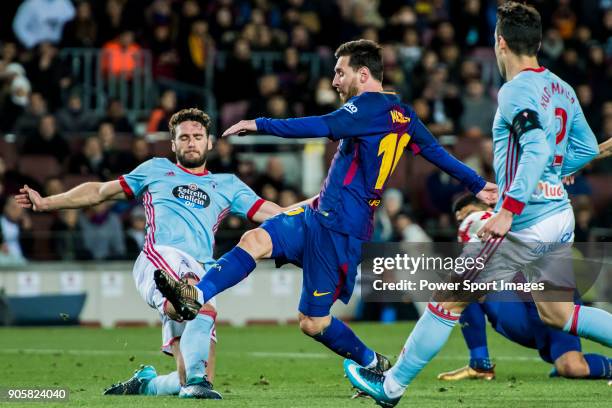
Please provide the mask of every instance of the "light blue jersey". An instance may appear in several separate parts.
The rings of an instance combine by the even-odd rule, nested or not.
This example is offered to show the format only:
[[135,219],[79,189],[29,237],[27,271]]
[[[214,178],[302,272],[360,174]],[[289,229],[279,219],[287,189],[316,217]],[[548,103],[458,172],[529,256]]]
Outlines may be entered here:
[[[145,244],[143,250],[148,257],[158,257],[153,245],[161,245],[173,247],[185,252],[204,265],[206,271],[214,263],[213,250],[215,240],[214,235],[223,218],[231,213],[251,218],[257,211],[264,201],[234,174],[213,174],[207,171],[196,174],[164,158],[154,158],[141,164],[130,173],[118,178],[127,197],[141,198],[145,209],[147,222]],[[159,263],[164,264],[160,258]]]
[[497,212],[502,206],[515,214],[511,230],[517,231],[531,226],[554,214],[571,206],[561,178],[578,171],[598,154],[597,141],[585,118],[574,91],[567,83],[545,68],[523,70],[500,89],[498,96],[498,107],[493,126],[494,166],[501,198],[496,207]]

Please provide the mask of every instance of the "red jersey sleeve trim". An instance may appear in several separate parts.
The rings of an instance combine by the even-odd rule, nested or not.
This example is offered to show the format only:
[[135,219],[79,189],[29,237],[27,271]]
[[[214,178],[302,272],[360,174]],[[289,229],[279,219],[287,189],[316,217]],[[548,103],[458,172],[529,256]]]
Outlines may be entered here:
[[525,207],[525,203],[519,201],[509,196],[506,196],[501,207],[515,214],[520,215]]
[[247,213],[247,218],[250,220],[252,220],[252,218],[257,212],[260,208],[265,202],[266,200],[262,198],[259,198],[252,206]]
[[132,190],[129,186],[125,180],[124,176],[120,176],[118,179],[123,190],[126,195],[129,199],[134,199],[135,197],[135,195]]

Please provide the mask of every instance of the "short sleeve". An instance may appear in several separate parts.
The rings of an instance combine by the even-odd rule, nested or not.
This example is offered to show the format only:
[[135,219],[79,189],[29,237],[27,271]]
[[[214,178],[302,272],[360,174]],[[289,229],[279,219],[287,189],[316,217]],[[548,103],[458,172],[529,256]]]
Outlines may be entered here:
[[265,201],[265,200],[261,198],[248,186],[241,180],[237,176],[233,175],[232,178],[232,199],[230,207],[230,211],[235,214],[251,219]]
[[128,198],[133,199],[141,196],[147,184],[147,179],[154,165],[154,158],[144,162],[137,167],[131,172],[119,177],[119,181],[123,190],[128,197]]

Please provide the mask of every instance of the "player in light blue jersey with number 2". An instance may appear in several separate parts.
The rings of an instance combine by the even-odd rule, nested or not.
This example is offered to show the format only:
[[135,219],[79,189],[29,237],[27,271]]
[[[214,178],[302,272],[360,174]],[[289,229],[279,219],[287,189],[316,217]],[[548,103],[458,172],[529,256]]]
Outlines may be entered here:
[[283,211],[278,205],[261,199],[245,184],[233,174],[212,174],[206,170],[207,152],[213,147],[209,133],[210,119],[204,112],[196,109],[186,109],[174,114],[169,123],[172,150],[176,153],[176,163],[164,158],[154,158],[143,163],[131,172],[114,181],[84,183],[65,193],[44,198],[26,185],[15,198],[22,207],[43,211],[85,207],[109,200],[139,198],[144,206],[147,220],[145,244],[134,265],[133,275],[137,289],[148,305],[159,312],[162,323],[162,351],[175,357],[178,370],[168,375],[157,375],[153,367],[144,365],[130,380],[115,385],[106,390],[105,394],[178,395],[185,398],[221,399],[220,394],[214,391],[206,375],[205,364],[208,360],[211,335],[214,341],[214,322],[216,315],[214,299],[202,306],[194,320],[185,323],[156,288],[153,276],[156,269],[165,269],[176,279],[197,283],[214,263],[213,257],[214,235],[224,217],[232,213],[260,222]]
[[[500,196],[495,213],[477,233],[483,242],[479,255],[485,257],[487,264],[479,273],[468,278],[486,282],[511,279],[519,271],[529,272],[532,281],[549,285],[545,291],[548,300],[557,299],[566,301],[541,301],[544,294],[533,293],[540,317],[547,325],[612,347],[612,315],[606,311],[581,305],[574,305],[572,273],[561,274],[548,264],[562,255],[574,237],[574,215],[561,179],[565,176],[570,176],[598,155],[597,141],[586,121],[573,89],[558,77],[539,64],[536,57],[541,41],[541,19],[535,8],[509,1],[498,8],[495,38],[495,52],[500,72],[507,82],[498,93],[498,109],[493,126],[494,164]],[[462,311],[469,303],[465,301],[431,303],[412,331],[396,364],[384,374],[375,373],[347,360],[344,370],[352,384],[375,399],[382,406],[395,406],[410,383],[445,344]],[[528,243],[549,243],[542,252],[530,250]],[[508,251],[508,246],[500,245],[505,238],[505,243],[523,251]]]

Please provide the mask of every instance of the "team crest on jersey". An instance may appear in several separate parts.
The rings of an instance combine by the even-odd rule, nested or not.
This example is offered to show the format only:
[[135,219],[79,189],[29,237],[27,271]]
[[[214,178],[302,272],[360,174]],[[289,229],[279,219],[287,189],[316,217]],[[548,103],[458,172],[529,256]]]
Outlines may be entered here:
[[200,209],[208,207],[210,204],[210,196],[204,190],[200,189],[197,185],[192,183],[188,185],[180,185],[175,187],[172,191],[173,195],[180,201],[185,205],[191,208],[195,208]]

